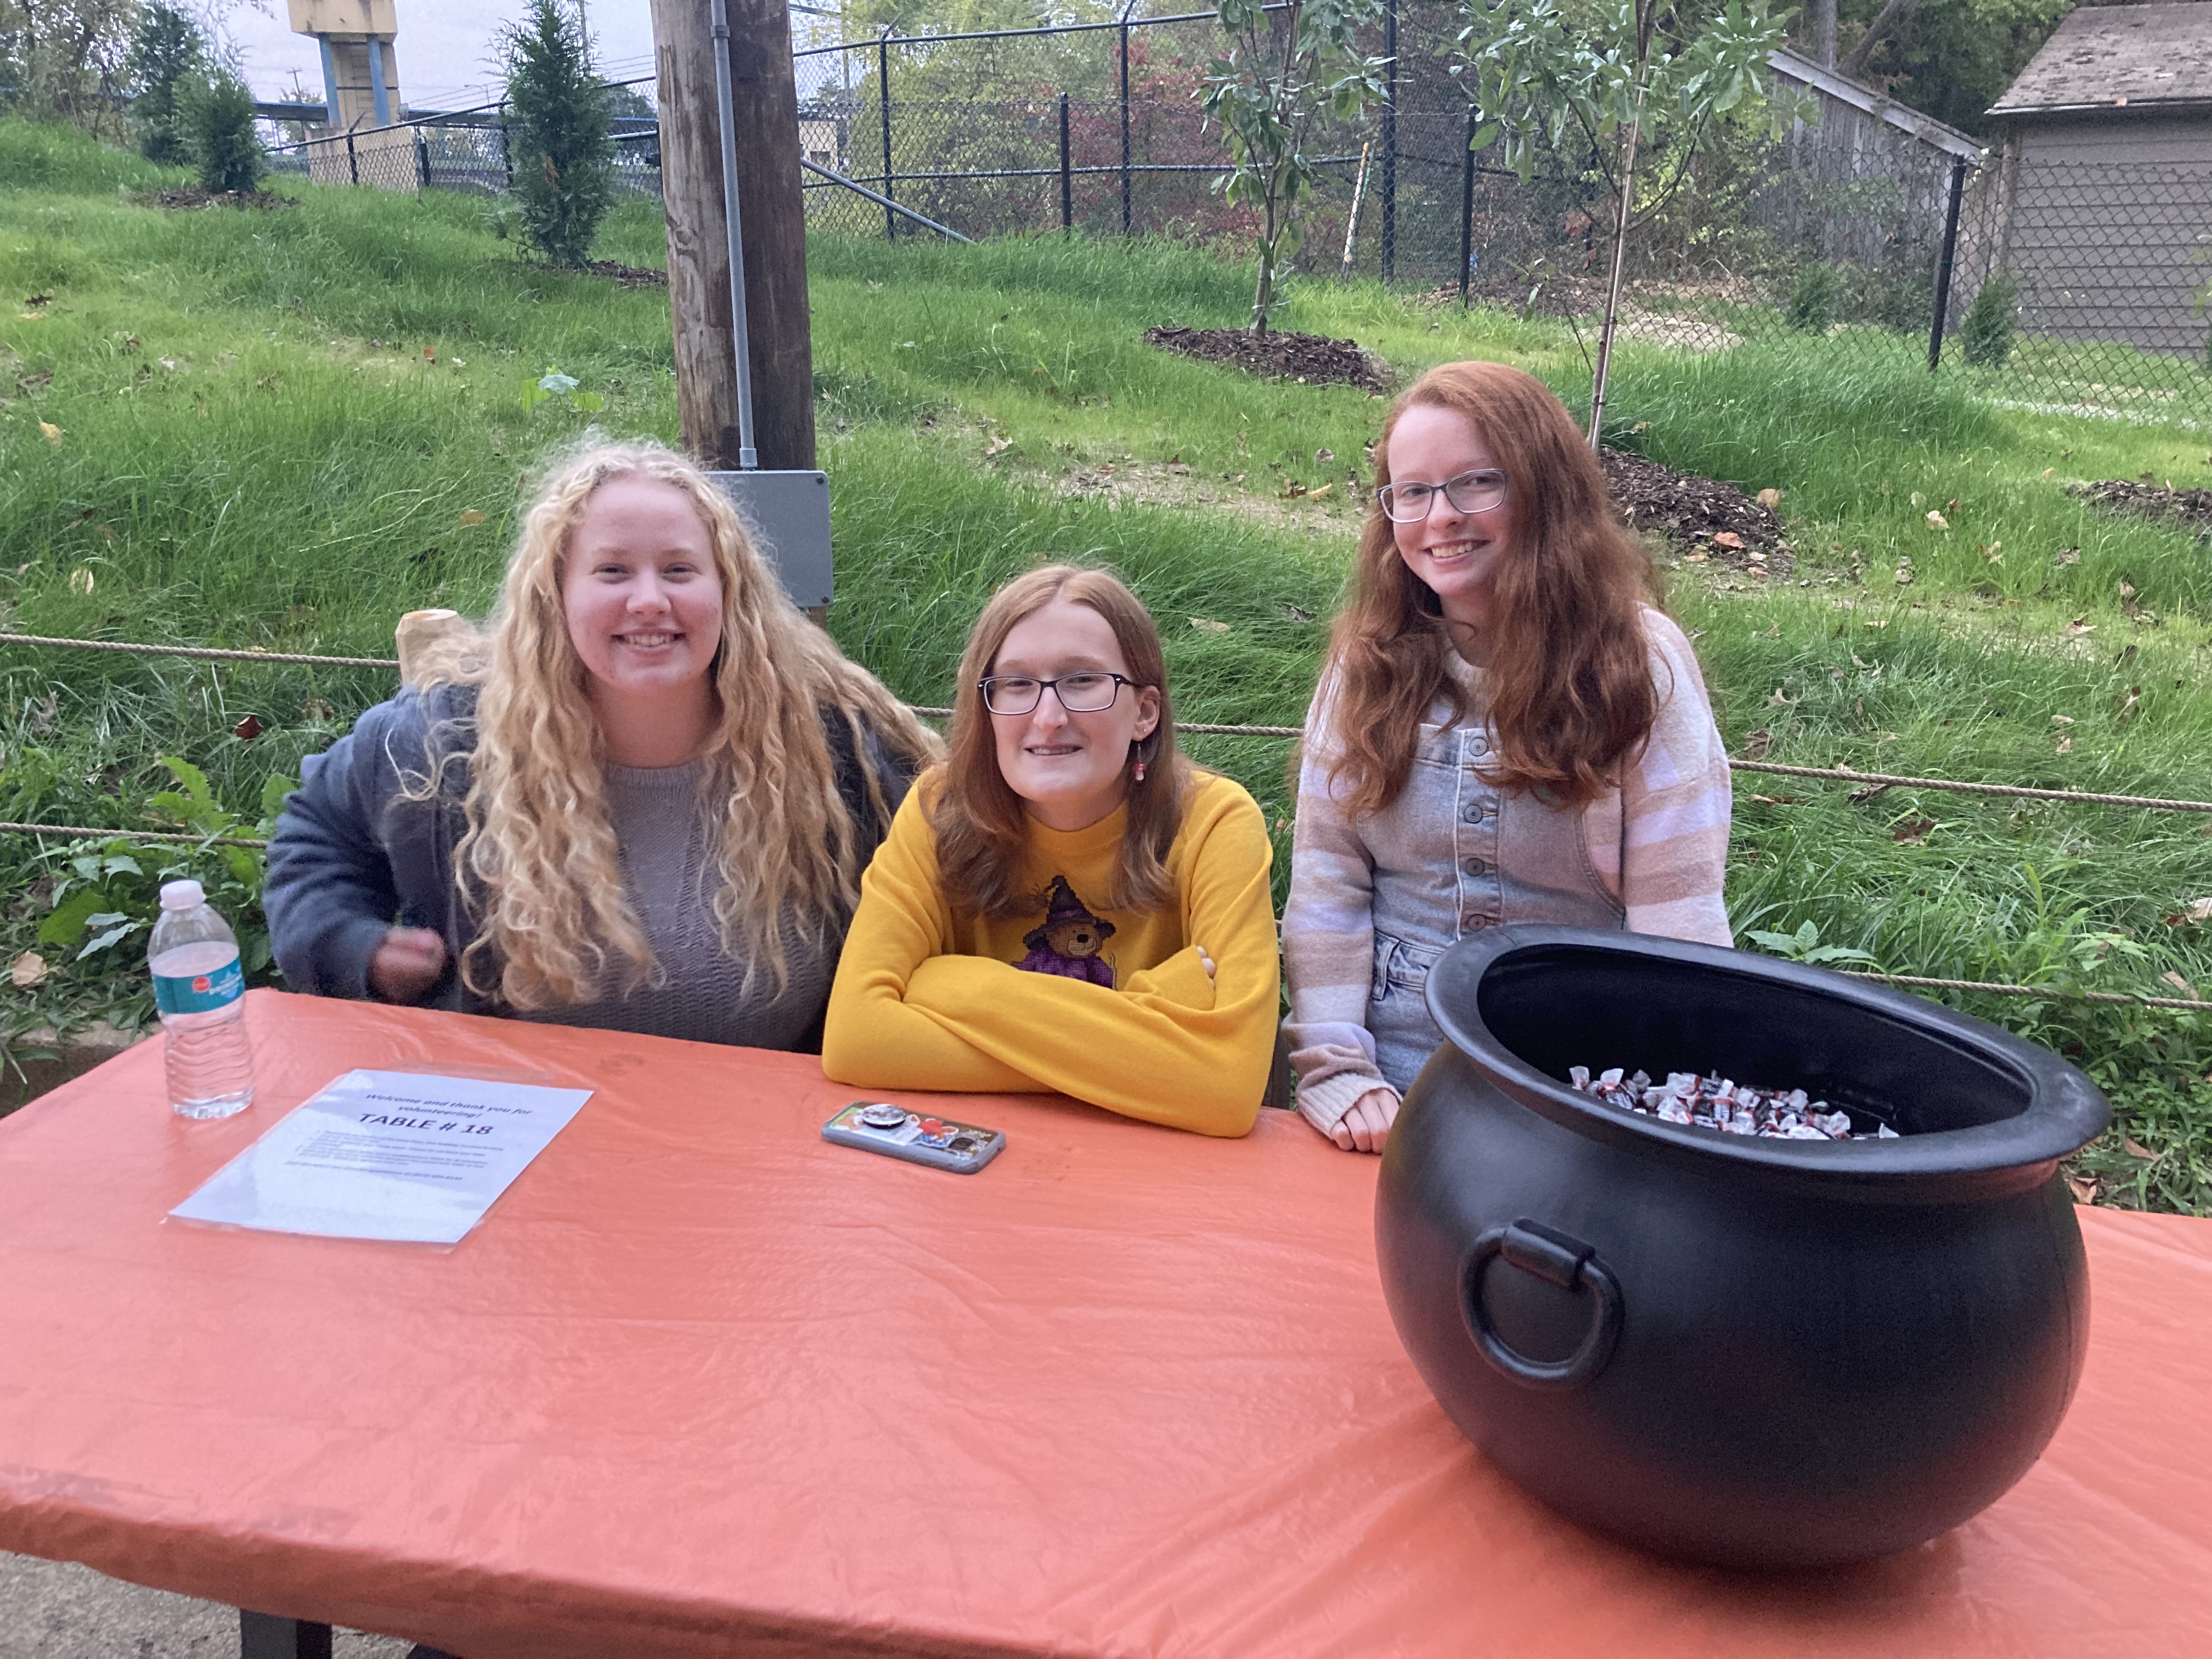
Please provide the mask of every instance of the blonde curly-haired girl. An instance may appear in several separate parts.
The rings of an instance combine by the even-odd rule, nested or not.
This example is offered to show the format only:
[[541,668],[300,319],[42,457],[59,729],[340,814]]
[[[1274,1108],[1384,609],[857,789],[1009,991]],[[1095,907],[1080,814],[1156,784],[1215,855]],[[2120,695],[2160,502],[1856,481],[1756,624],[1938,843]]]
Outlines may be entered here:
[[657,444],[592,447],[551,471],[528,514],[495,609],[479,636],[449,644],[416,684],[363,714],[350,735],[309,762],[272,839],[265,904],[279,964],[296,989],[771,1048],[812,1047],[861,874],[915,772],[935,756],[936,742],[891,696],[794,608],[728,501],[695,465]]

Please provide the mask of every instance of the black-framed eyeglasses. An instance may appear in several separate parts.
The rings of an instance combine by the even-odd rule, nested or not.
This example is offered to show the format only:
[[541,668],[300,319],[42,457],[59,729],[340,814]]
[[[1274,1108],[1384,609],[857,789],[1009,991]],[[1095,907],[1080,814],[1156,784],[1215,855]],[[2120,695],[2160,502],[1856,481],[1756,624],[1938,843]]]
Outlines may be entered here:
[[986,707],[991,714],[1007,716],[1028,715],[1036,710],[1046,689],[1052,690],[1064,710],[1071,714],[1103,711],[1113,705],[1122,685],[1136,686],[1139,683],[1116,673],[1097,671],[1082,671],[1049,678],[1014,676],[993,676],[978,682]]
[[1440,484],[1413,481],[1395,482],[1378,489],[1376,495],[1388,517],[1396,522],[1418,522],[1426,519],[1432,509],[1436,495],[1441,492],[1454,508],[1465,514],[1491,510],[1504,502],[1508,494],[1508,479],[1503,471],[1480,468],[1463,472]]

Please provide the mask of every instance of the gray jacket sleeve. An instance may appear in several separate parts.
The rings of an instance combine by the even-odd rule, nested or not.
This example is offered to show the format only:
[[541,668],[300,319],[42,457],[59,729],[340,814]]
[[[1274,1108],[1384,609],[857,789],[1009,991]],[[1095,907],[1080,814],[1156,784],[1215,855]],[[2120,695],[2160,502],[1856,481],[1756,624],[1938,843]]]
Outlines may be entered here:
[[428,725],[419,698],[406,695],[365,712],[351,732],[325,752],[303,762],[303,785],[289,798],[271,839],[264,899],[275,955],[288,982],[296,990],[334,997],[368,998],[368,962],[387,931],[408,912],[419,908],[412,891],[445,862],[419,833],[404,835],[395,846],[393,830],[415,830],[422,814],[397,811],[402,780],[395,753],[419,764]]

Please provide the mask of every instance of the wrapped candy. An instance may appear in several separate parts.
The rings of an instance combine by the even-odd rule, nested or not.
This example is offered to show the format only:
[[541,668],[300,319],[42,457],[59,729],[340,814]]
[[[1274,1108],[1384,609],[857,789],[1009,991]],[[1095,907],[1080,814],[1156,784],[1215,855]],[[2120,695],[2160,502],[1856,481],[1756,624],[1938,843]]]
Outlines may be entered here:
[[1570,1067],[1571,1086],[1611,1106],[1674,1123],[1685,1123],[1742,1135],[1815,1140],[1899,1138],[1896,1131],[1882,1122],[1870,1131],[1854,1131],[1849,1113],[1810,1098],[1804,1089],[1771,1090],[1693,1073],[1672,1073],[1658,1085],[1642,1070],[1628,1075],[1619,1066],[1594,1073],[1585,1066]]

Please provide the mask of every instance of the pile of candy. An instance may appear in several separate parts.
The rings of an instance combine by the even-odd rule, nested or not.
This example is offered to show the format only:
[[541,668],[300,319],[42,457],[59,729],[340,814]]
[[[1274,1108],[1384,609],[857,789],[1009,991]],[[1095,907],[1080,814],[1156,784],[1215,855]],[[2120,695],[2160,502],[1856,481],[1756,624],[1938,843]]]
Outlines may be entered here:
[[1691,1124],[1738,1134],[1776,1138],[1832,1140],[1898,1138],[1897,1132],[1882,1123],[1870,1133],[1854,1133],[1848,1113],[1829,1109],[1826,1101],[1810,1101],[1804,1090],[1773,1091],[1694,1073],[1669,1073],[1664,1084],[1656,1086],[1643,1070],[1625,1078],[1622,1068],[1607,1069],[1594,1079],[1588,1066],[1576,1066],[1569,1070],[1573,1087],[1610,1105],[1676,1123]]

